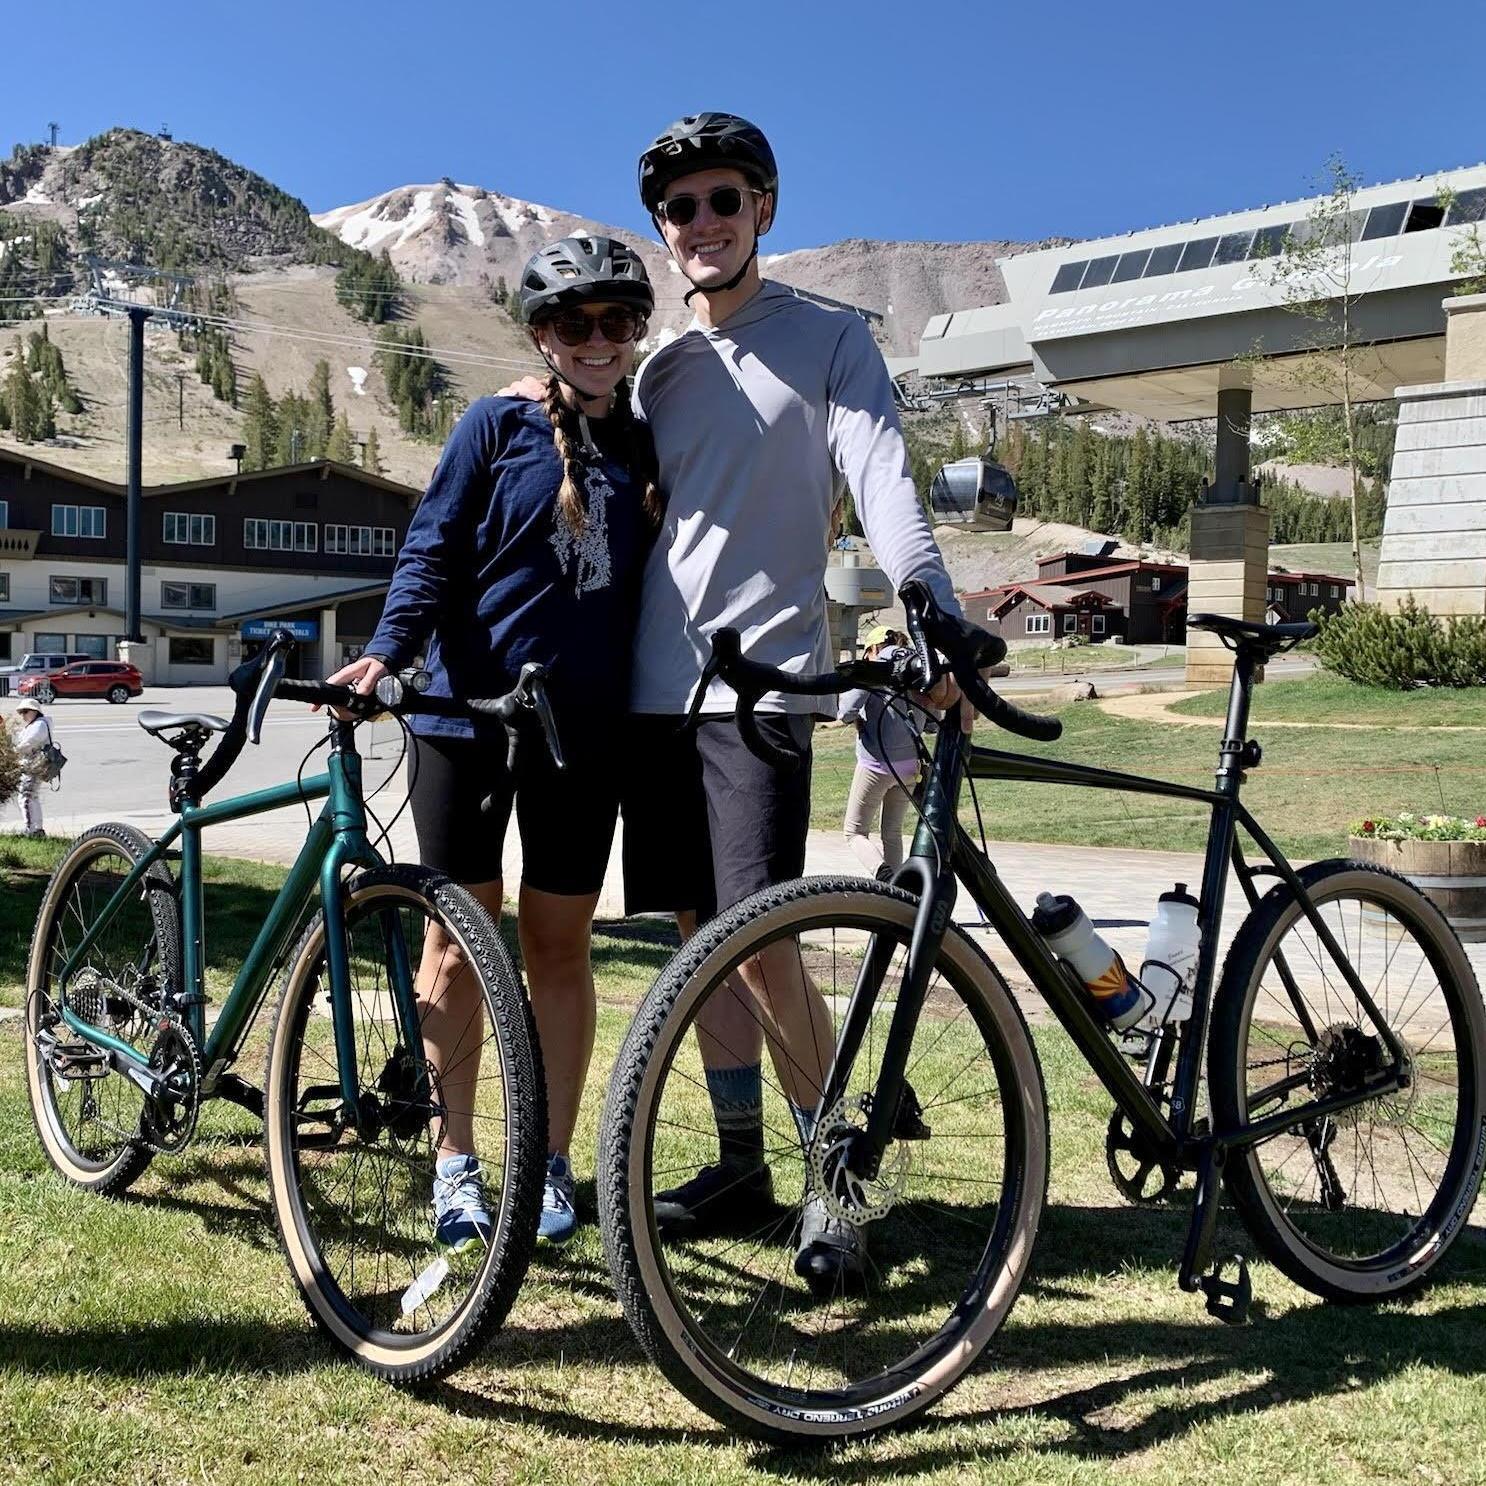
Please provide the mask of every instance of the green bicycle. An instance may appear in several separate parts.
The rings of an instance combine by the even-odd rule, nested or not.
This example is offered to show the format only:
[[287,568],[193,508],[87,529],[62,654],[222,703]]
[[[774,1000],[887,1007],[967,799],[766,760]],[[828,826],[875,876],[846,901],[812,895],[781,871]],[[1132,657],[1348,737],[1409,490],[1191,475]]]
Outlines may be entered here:
[[[189,1147],[205,1100],[224,1098],[262,1117],[272,1206],[283,1252],[312,1317],[338,1347],[370,1372],[399,1383],[450,1371],[502,1321],[522,1282],[535,1241],[543,1182],[546,1112],[536,1039],[524,992],[489,916],[467,891],[427,868],[385,864],[368,838],[355,724],[377,712],[470,711],[502,719],[515,745],[515,720],[535,713],[556,750],[537,666],[506,697],[456,704],[425,697],[395,677],[385,677],[375,698],[282,675],[293,640],[282,631],[233,676],[234,718],[146,710],[139,724],[174,749],[170,798],[179,819],[155,842],[128,824],[100,824],[77,838],[55,871],[43,896],[29,962],[26,1018],[28,1087],[35,1125],[48,1160],[65,1179],[98,1195],[121,1195],[156,1156]],[[325,802],[213,1021],[207,1018],[201,836],[207,827],[318,798]],[[202,803],[260,729],[274,695],[339,709],[329,721],[325,772],[219,803]],[[456,1252],[438,1243],[430,1208],[441,1147],[475,1156],[486,1225]],[[279,965],[285,967],[261,1091],[239,1076],[234,1067]]]

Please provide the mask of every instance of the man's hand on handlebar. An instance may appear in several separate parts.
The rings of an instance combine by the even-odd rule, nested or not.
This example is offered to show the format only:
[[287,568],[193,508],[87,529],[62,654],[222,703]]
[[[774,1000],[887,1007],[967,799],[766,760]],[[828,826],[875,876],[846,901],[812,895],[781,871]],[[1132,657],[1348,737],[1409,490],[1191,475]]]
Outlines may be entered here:
[[[326,678],[326,684],[349,686],[360,695],[372,695],[380,679],[389,673],[389,668],[379,657],[364,655]],[[342,708],[332,707],[332,715],[343,721],[355,720],[354,715]],[[320,711],[320,704],[315,704],[311,710]]]

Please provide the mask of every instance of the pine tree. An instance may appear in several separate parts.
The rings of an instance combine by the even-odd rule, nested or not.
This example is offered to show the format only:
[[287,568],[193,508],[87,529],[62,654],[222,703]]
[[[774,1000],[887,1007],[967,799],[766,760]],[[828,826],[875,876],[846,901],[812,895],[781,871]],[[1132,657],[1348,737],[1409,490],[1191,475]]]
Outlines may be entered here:
[[308,448],[306,458],[324,458],[335,417],[335,411],[330,388],[330,367],[328,361],[321,359],[316,362],[310,378],[308,393],[309,406],[306,431]]
[[326,446],[325,457],[329,460],[344,464],[353,463],[355,456],[355,439],[346,414],[342,410],[336,417]]
[[375,426],[369,430],[362,452],[362,463],[365,470],[374,474],[383,474],[379,451],[379,443]]
[[7,406],[9,427],[16,441],[29,443],[44,435],[40,433],[41,421],[41,398],[39,390],[29,371],[18,342],[15,358],[5,385],[5,399]]
[[1155,473],[1152,464],[1150,441],[1145,428],[1140,426],[1131,441],[1126,479],[1124,536],[1132,543],[1142,543],[1150,539]]
[[243,463],[244,470],[261,470],[271,467],[275,462],[278,437],[278,423],[276,406],[260,373],[255,373],[249,386],[244,433],[246,452]]

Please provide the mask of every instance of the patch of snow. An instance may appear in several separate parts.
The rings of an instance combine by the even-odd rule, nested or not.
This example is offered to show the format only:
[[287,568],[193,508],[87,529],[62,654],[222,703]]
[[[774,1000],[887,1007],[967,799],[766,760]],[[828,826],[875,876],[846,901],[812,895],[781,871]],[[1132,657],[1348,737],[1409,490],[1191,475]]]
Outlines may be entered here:
[[385,247],[400,247],[425,227],[434,217],[434,188],[415,189],[413,209],[404,217],[388,217],[389,196],[402,194],[397,192],[312,217],[316,224],[340,237],[348,245],[372,251]]
[[76,204],[77,210],[85,209],[94,205],[104,199],[104,192],[99,192],[84,198],[79,199]]
[[357,396],[365,396],[365,383],[367,375],[366,369],[358,366],[347,366],[346,371]]
[[478,220],[474,198],[461,191],[446,194],[446,202],[454,208],[464,227],[466,235],[471,244],[478,247],[485,246],[485,234]]
[[38,186],[32,186],[27,192],[23,199],[24,203],[53,205],[51,198]]
[[676,276],[680,276],[681,272],[674,258],[668,257],[667,262],[668,269],[671,274]]

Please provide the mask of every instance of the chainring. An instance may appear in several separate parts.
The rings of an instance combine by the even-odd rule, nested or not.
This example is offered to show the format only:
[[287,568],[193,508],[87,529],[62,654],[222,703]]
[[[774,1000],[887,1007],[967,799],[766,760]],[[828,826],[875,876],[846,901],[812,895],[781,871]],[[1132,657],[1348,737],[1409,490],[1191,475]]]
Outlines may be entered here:
[[145,1098],[139,1131],[144,1144],[158,1153],[172,1154],[186,1148],[195,1132],[201,1104],[202,1063],[196,1041],[185,1024],[173,1018],[162,1017],[157,1021],[158,1032],[150,1053],[149,1068],[161,1078],[160,1092]]
[[831,1216],[859,1228],[885,1217],[901,1196],[910,1174],[910,1144],[898,1139],[889,1144],[876,1177],[869,1179],[851,1169],[850,1159],[854,1146],[865,1129],[872,1095],[866,1093],[843,1097],[822,1116],[806,1153],[813,1189]]
[[[1152,1206],[1164,1203],[1178,1188],[1182,1170],[1148,1150],[1132,1123],[1122,1110],[1117,1109],[1112,1113],[1107,1129],[1105,1146],[1107,1167],[1113,1184],[1126,1200],[1136,1205]],[[1157,1177],[1157,1184],[1153,1186],[1151,1179]]]

